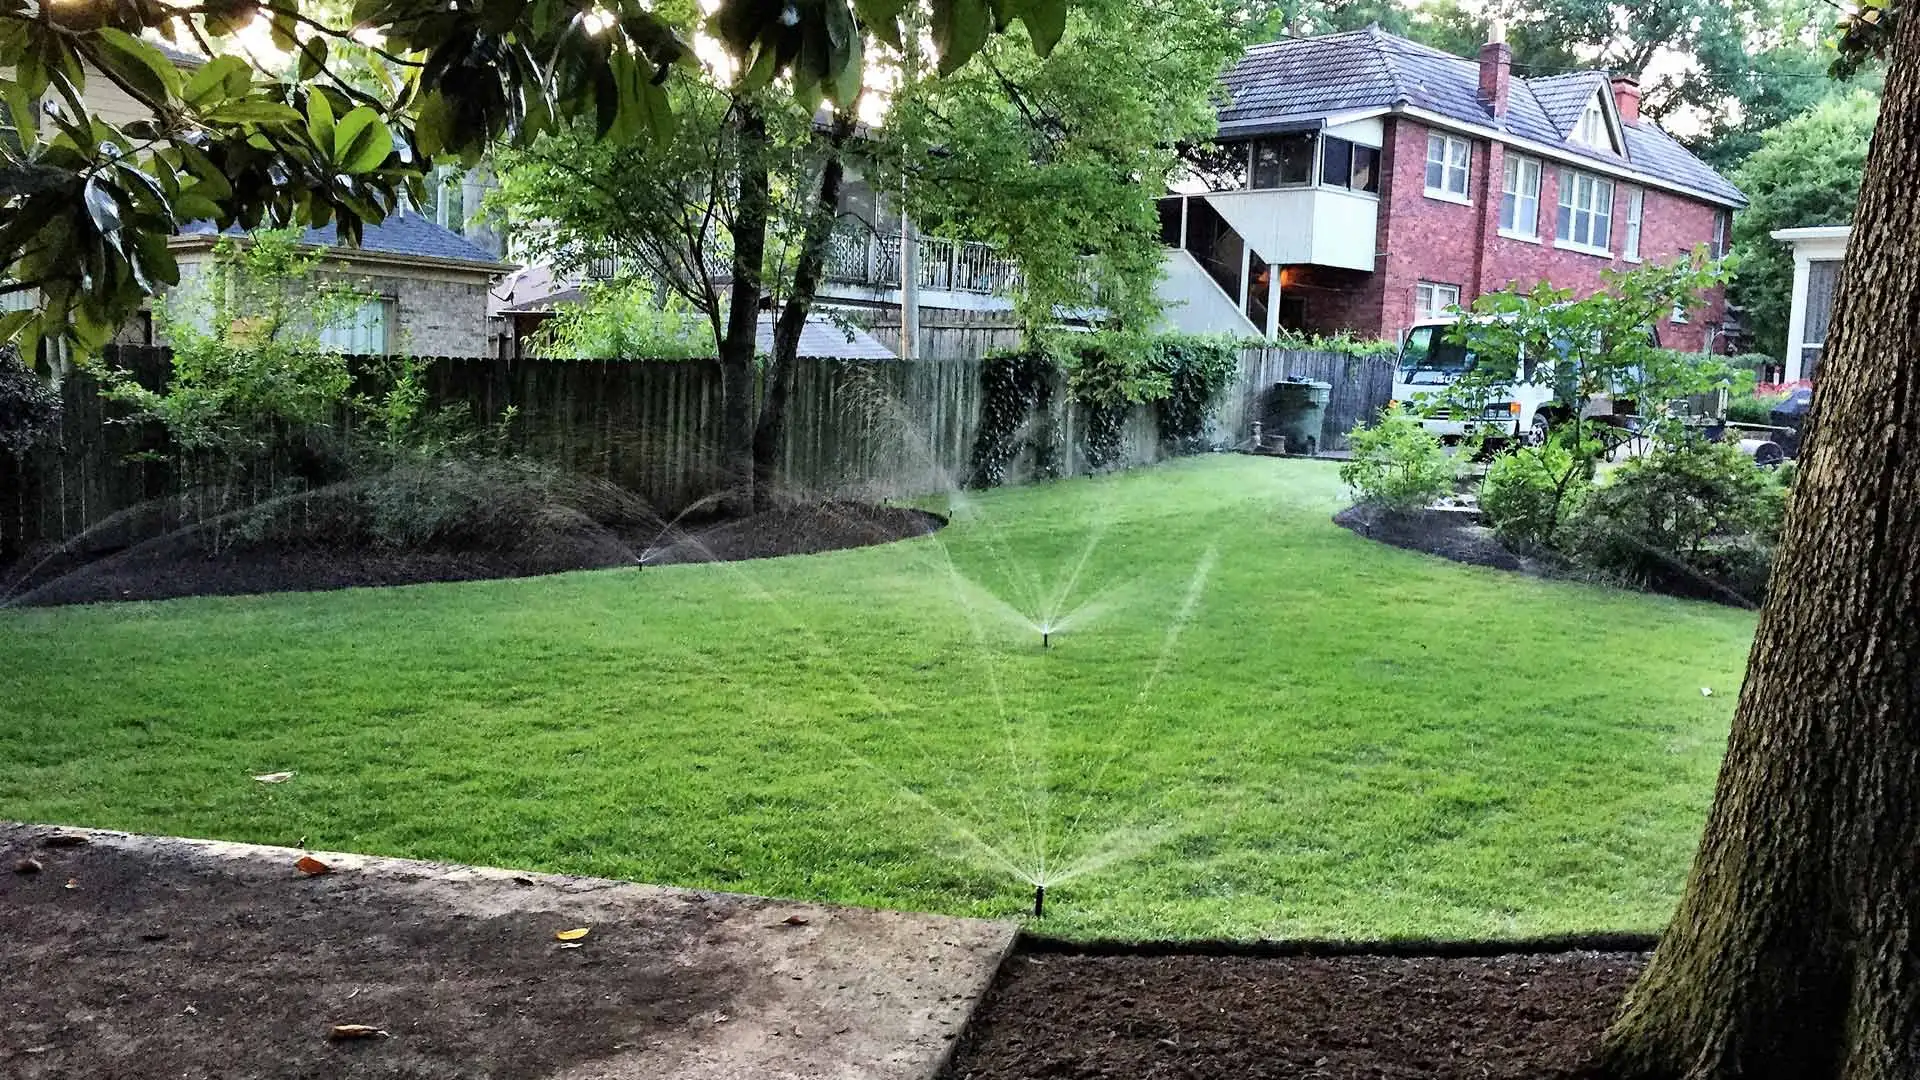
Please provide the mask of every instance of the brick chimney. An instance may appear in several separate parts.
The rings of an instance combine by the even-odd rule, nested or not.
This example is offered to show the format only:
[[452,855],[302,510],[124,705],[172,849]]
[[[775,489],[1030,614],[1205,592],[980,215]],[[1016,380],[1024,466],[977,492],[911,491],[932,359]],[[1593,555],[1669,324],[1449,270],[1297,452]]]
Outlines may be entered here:
[[1623,125],[1631,127],[1639,124],[1640,114],[1641,91],[1638,81],[1634,77],[1625,74],[1612,76],[1611,86],[1618,113]]
[[1504,117],[1508,107],[1510,88],[1512,52],[1505,40],[1506,35],[1504,21],[1496,20],[1492,26],[1491,40],[1482,46],[1479,55],[1479,99],[1488,107],[1496,120]]

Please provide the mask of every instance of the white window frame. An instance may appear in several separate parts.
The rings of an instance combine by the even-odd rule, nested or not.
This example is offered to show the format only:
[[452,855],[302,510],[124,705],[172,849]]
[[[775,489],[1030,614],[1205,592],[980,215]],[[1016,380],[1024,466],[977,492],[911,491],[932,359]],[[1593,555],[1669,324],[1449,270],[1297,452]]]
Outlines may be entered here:
[[[1613,213],[1614,181],[1601,176],[1569,168],[1561,168],[1557,197],[1555,239],[1555,247],[1611,258],[1610,248]],[[1561,220],[1563,210],[1567,219],[1566,230],[1562,231]],[[1604,218],[1604,229],[1599,225]]]
[[1421,280],[1416,283],[1415,298],[1415,321],[1423,321],[1449,317],[1460,309],[1462,289],[1460,285]]
[[1730,213],[1724,210],[1716,210],[1714,218],[1714,229],[1712,245],[1712,254],[1715,259],[1725,258],[1728,253],[1728,236],[1730,221]]
[[1600,92],[1596,92],[1585,105],[1569,137],[1570,142],[1594,149],[1616,154],[1620,153],[1620,145],[1614,129],[1613,121]]
[[1508,238],[1539,242],[1539,200],[1542,176],[1542,163],[1537,159],[1521,155],[1510,154],[1505,157],[1503,169],[1503,188],[1499,234]]
[[1627,213],[1626,234],[1624,242],[1624,258],[1631,262],[1642,262],[1641,250],[1644,210],[1644,190],[1639,188],[1629,188],[1627,195]]
[[[1429,132],[1424,175],[1426,197],[1464,204],[1470,204],[1472,143],[1467,139],[1438,132]],[[1435,168],[1439,170],[1437,187],[1433,182]]]

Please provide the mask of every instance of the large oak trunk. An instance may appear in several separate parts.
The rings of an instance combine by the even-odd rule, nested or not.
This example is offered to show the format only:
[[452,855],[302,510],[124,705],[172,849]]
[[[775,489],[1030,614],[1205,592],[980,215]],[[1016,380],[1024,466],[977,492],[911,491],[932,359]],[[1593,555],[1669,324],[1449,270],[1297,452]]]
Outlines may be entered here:
[[1904,18],[1890,71],[1811,418],[1812,428],[1705,835],[1677,914],[1607,1040],[1606,1071],[1624,1080],[1908,1080],[1920,1076],[1920,199],[1920,18]]

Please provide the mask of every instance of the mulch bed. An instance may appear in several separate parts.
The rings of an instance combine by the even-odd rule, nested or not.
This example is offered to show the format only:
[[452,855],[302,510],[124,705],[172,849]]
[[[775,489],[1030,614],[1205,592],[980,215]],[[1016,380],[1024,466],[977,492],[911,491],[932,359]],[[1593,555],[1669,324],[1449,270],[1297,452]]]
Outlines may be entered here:
[[950,1080],[1182,1080],[1262,1078],[1312,1080],[1570,1080],[1590,1076],[1600,1037],[1647,957],[1643,952],[1573,952],[1472,957],[1136,955],[1021,954],[1010,959],[959,1047],[948,1074]]
[[1515,554],[1497,539],[1490,529],[1478,523],[1475,515],[1456,511],[1428,510],[1401,513],[1389,512],[1366,506],[1353,506],[1334,515],[1333,522],[1364,537],[1401,548],[1439,556],[1461,563],[1545,576],[1546,567]]
[[947,524],[943,518],[925,511],[852,502],[830,502],[768,510],[743,518],[713,518],[621,534],[602,530],[557,536],[539,546],[503,551],[398,551],[326,548],[238,547],[210,554],[194,536],[183,535],[116,552],[28,559],[0,573],[0,606],[40,606],[289,592],[526,577],[570,571],[695,562],[732,561],[814,553],[886,543],[930,534]]

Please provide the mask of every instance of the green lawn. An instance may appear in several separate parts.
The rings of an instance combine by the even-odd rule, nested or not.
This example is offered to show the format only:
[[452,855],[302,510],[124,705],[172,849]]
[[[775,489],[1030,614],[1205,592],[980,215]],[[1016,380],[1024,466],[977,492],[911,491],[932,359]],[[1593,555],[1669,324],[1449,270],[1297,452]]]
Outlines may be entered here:
[[[1676,897],[1709,797],[1754,620],[1738,611],[1472,569],[1375,545],[1329,523],[1341,492],[1331,464],[1225,457],[981,496],[937,539],[808,558],[385,590],[0,613],[0,817],[592,874],[706,888],[984,916],[1016,916],[1031,899],[1021,874],[1051,878],[1048,932],[1082,936],[1505,935],[1660,926]],[[1064,592],[1080,608],[1046,651],[1012,610]],[[280,787],[253,782],[250,773],[298,770]]]

